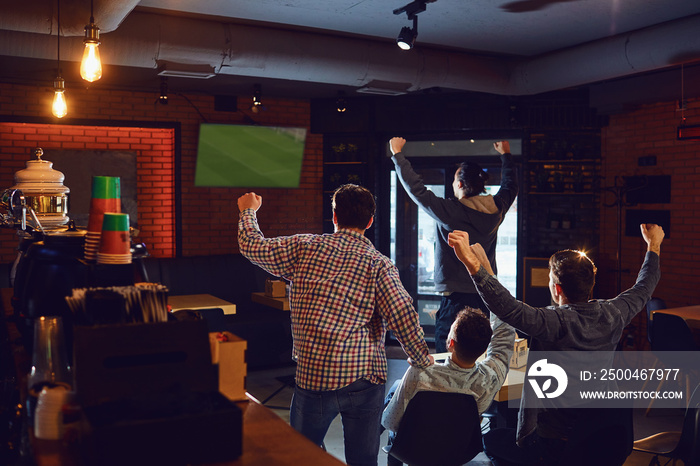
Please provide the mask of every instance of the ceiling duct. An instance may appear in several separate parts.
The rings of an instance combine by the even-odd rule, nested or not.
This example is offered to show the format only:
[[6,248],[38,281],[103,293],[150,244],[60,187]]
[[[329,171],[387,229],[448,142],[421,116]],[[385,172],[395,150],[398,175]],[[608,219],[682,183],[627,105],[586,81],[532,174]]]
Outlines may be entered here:
[[[46,1],[36,0],[30,1],[0,0],[0,29],[9,31],[26,32],[41,34],[56,34],[57,24],[56,12],[57,6],[56,1]],[[93,0],[93,14],[102,34],[116,30],[121,23],[138,4],[140,0]],[[85,27],[90,16],[90,3],[83,0],[62,0],[60,4],[61,8],[61,35],[66,36],[85,36]]]
[[206,79],[213,78],[216,74],[214,68],[209,65],[186,64],[163,61],[157,61],[158,75],[162,76],[183,78]]
[[[161,61],[194,65],[207,65],[217,74],[257,77],[348,86],[360,89],[399,89],[403,92],[411,92],[434,87],[509,95],[526,95],[566,88],[672,66],[700,57],[700,15],[686,18],[537,57],[522,59],[489,57],[425,47],[404,53],[391,41],[325,35],[321,37],[316,33],[223,23],[209,20],[159,15],[148,12],[134,11],[112,32],[102,37],[111,44],[102,52],[102,62],[111,65],[156,69]],[[0,30],[0,55],[18,56],[52,60],[55,53],[55,36]],[[82,54],[82,40],[77,36],[66,41],[65,60],[79,62]],[[372,82],[391,83],[375,87]]]

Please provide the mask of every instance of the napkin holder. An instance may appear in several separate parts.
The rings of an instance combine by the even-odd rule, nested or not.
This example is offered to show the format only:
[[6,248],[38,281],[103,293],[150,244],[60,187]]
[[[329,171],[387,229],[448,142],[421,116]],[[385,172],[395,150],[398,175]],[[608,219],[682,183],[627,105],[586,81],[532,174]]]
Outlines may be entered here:
[[246,384],[247,366],[245,357],[246,355],[247,341],[227,331],[223,332],[209,332],[209,339],[212,361],[218,372],[218,386],[219,392],[226,396],[229,400],[236,401],[246,400]]
[[107,325],[75,328],[74,347],[75,390],[82,407],[85,426],[81,451],[88,465],[140,465],[165,464],[174,465],[236,460],[242,453],[242,414],[240,409],[217,390],[215,373],[211,360],[206,321],[185,321],[144,324]]
[[514,344],[514,350],[510,362],[510,368],[517,369],[524,367],[527,364],[528,352],[527,340],[524,338],[516,338]]

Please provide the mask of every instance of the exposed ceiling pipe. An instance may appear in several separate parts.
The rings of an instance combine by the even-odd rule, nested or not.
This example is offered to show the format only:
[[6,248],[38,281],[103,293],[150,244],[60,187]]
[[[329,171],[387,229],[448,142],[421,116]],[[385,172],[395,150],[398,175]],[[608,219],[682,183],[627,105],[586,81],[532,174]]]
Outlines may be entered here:
[[510,95],[533,94],[607,80],[692,62],[700,60],[700,14],[689,17],[664,23],[639,30],[533,58],[523,62],[514,68],[510,84],[511,90]]
[[[412,91],[436,87],[510,95],[536,94],[658,69],[697,59],[700,55],[700,15],[691,17],[530,59],[503,59],[420,47],[406,53],[399,50],[393,42],[325,35],[321,37],[314,33],[230,24],[207,20],[167,16],[135,11],[113,32],[103,35],[103,40],[111,45],[102,51],[102,63],[155,69],[159,61],[188,64],[208,64],[221,74],[280,79],[360,87],[376,82],[392,83],[394,87]],[[53,59],[55,51],[55,37],[0,30],[0,55]],[[67,40],[65,60],[80,61],[81,39]]]
[[[0,0],[0,9],[3,13],[0,17],[0,29],[4,30],[42,34],[56,34],[56,12],[57,4],[55,0],[28,1]],[[93,9],[96,22],[102,34],[116,30],[121,23],[138,4],[140,0],[93,0]],[[85,36],[84,28],[90,17],[90,2],[83,0],[61,0],[61,33],[65,36]]]

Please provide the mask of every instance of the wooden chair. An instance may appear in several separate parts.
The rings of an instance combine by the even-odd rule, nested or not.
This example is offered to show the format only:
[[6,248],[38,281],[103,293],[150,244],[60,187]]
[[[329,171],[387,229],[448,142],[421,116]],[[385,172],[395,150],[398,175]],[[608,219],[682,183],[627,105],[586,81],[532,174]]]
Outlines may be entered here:
[[685,465],[695,465],[700,464],[700,383],[695,388],[687,406],[681,431],[661,432],[639,440],[635,441],[633,445],[633,450],[654,455],[650,461],[649,466],[660,466],[659,456],[666,457],[673,461],[674,466],[677,460],[682,460]]

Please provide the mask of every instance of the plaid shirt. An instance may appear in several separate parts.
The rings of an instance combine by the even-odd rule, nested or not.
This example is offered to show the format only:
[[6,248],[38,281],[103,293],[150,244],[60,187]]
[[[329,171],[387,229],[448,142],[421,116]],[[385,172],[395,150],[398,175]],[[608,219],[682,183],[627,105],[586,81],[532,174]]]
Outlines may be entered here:
[[290,302],[294,357],[297,361],[296,383],[303,389],[324,391],[340,389],[362,378],[376,384],[386,383],[387,373],[385,347],[386,328],[391,329],[416,367],[430,366],[429,352],[411,297],[401,284],[397,270],[390,260],[378,252],[366,237],[350,230],[341,230],[333,234],[317,235],[304,234],[266,239],[259,230],[254,209],[245,209],[240,216],[238,236],[240,252],[252,262],[275,276],[279,276],[291,282]]

